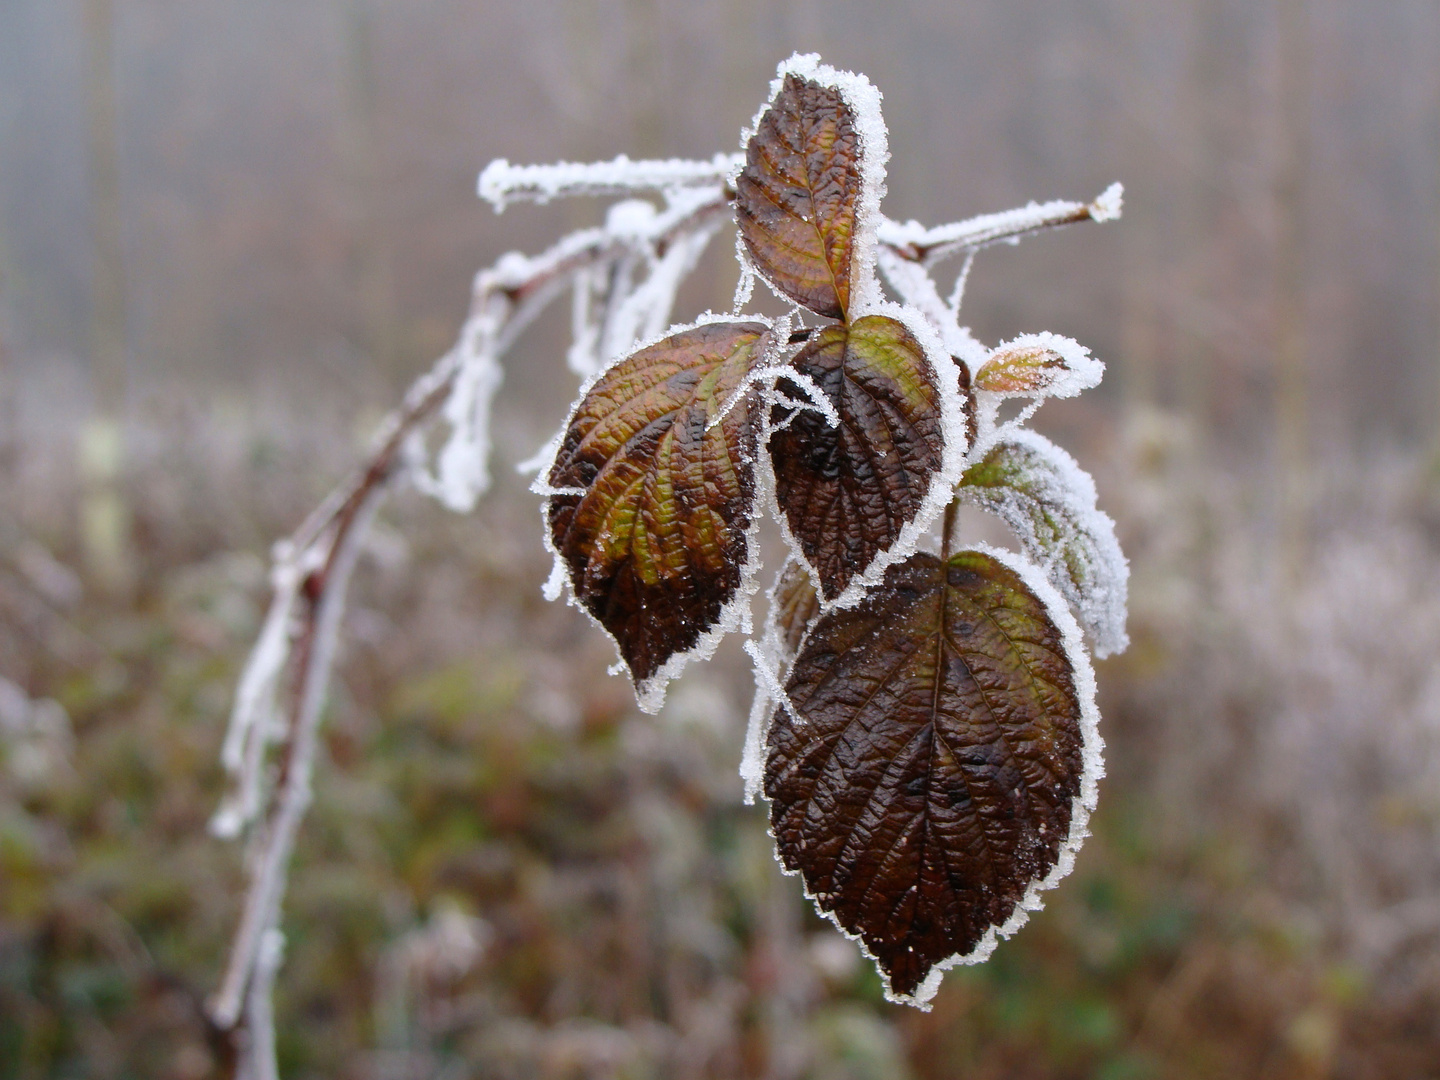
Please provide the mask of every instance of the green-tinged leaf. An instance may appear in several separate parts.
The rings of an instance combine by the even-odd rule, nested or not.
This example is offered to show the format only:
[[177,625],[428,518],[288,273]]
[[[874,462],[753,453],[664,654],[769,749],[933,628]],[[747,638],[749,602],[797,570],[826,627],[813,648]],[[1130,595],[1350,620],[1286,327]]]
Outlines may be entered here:
[[1064,370],[1064,358],[1053,350],[1034,345],[1004,347],[992,353],[975,378],[975,388],[985,391],[1021,395],[1037,392],[1053,379],[1056,373]]
[[843,319],[849,307],[856,213],[862,185],[861,149],[854,116],[839,90],[789,73],[746,146],[746,163],[736,182],[736,216],[742,241],[759,271],[781,292],[820,315]]
[[1114,522],[1098,508],[1094,482],[1065,451],[1034,431],[1019,430],[994,446],[962,476],[960,494],[967,500],[998,515],[1011,527],[1029,558],[1046,569],[1048,578],[1074,608],[1099,657],[1121,652],[1127,647],[1126,616],[1129,569],[1115,534]]
[[[798,552],[817,573],[824,599],[834,602],[855,578],[864,576],[878,557],[889,551],[926,506],[933,480],[944,463],[946,434],[936,376],[918,341],[901,322],[885,316],[866,316],[850,326],[832,325],[818,332],[797,355],[791,365],[817,385],[839,416],[838,426],[814,409],[802,410],[768,440],[778,502]],[[787,411],[776,407],[771,422],[784,423]],[[799,398],[800,389],[781,380],[779,386]]]
[[831,611],[814,625],[786,680],[790,707],[777,709],[770,728],[764,789],[780,856],[786,867],[800,872],[819,909],[861,940],[878,963],[893,997],[923,1001],[935,990],[932,967],[952,959],[984,956],[999,929],[1013,930],[1033,903],[1030,895],[1067,870],[1072,835],[1079,838],[1099,767],[1098,747],[1088,671],[1081,677],[1051,614],[1016,572],[988,554],[965,550],[946,562],[923,552],[892,568],[857,608]]
[[1103,375],[1105,366],[1074,340],[1050,333],[1024,335],[995,349],[975,374],[974,390],[1008,396],[1031,397],[1070,397],[1098,384]]
[[566,563],[575,596],[612,635],[645,703],[648,686],[671,658],[695,648],[717,624],[740,587],[750,559],[747,542],[755,498],[753,463],[758,423],[752,401],[741,401],[715,422],[760,356],[767,327],[757,323],[712,323],[683,331],[610,367],[590,389],[571,416],[549,477],[547,516],[553,546]]

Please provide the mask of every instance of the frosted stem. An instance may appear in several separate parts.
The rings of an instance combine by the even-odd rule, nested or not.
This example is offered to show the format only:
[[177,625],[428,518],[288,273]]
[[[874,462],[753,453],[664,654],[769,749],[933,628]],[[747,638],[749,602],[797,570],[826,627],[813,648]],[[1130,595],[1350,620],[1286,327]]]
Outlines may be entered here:
[[1024,207],[998,213],[979,216],[959,222],[927,228],[914,221],[900,223],[885,219],[879,225],[878,236],[880,243],[894,249],[904,258],[930,265],[956,253],[976,250],[1001,242],[1013,243],[1035,232],[1085,221],[1101,222],[1118,218],[1121,212],[1123,189],[1118,183],[1112,185],[1092,202],[1084,203],[1056,200],[1044,203],[1031,203]]
[[[208,1006],[212,1021],[234,1039],[245,1080],[276,1080],[272,991],[284,949],[279,924],[293,847],[310,800],[320,728],[349,580],[369,525],[395,477],[408,470],[416,484],[454,506],[466,506],[485,488],[489,398],[499,380],[498,361],[545,305],[581,273],[608,273],[619,259],[662,259],[674,249],[667,272],[689,267],[729,202],[722,188],[677,194],[638,231],[633,225],[578,231],[533,258],[511,253],[476,277],[470,313],[455,347],[411,385],[400,406],[380,424],[369,456],[320,503],[288,540],[276,545],[272,575],[275,596],[241,681],[221,759],[237,783],[211,827],[226,837],[253,831],[248,891],[221,985]],[[422,435],[442,414],[453,428],[434,475],[412,459],[423,454]],[[269,748],[284,741],[278,790],[267,794],[263,781]],[[646,316],[673,300],[673,282],[656,282]],[[275,700],[286,681],[293,691],[283,709]]]
[[651,192],[670,192],[681,188],[723,185],[744,159],[740,154],[718,154],[708,161],[671,159],[631,161],[625,154],[606,162],[516,166],[503,159],[492,161],[480,175],[477,192],[500,212],[511,202],[523,201],[547,202],[555,198],[578,195],[597,196]]

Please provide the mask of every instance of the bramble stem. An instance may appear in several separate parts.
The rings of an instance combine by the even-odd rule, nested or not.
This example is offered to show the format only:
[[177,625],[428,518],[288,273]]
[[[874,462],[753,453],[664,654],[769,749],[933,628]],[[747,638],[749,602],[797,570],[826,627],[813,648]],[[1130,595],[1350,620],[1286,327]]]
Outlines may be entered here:
[[[490,345],[497,360],[546,304],[579,272],[627,256],[651,244],[659,253],[685,234],[705,228],[729,205],[726,193],[717,189],[713,198],[692,202],[683,213],[659,222],[653,236],[624,236],[600,228],[561,241],[543,255],[523,263],[528,272],[515,276],[513,255],[477,276],[470,314],[457,346],[412,385],[400,407],[381,422],[371,454],[321,502],[284,545],[277,545],[276,566],[309,567],[293,596],[276,595],[275,602],[289,607],[285,666],[291,693],[276,721],[286,743],[274,795],[237,825],[255,828],[255,845],[249,857],[249,886],[222,983],[209,1005],[210,1018],[232,1044],[234,1075],[253,1080],[277,1076],[270,990],[284,944],[278,928],[294,842],[310,802],[318,739],[349,578],[370,523],[405,463],[405,448],[439,416],[460,376],[469,352]],[[256,768],[264,765],[264,742],[252,759]],[[263,724],[272,719],[268,714],[249,717]],[[474,332],[482,320],[489,334]]]
[[[353,472],[324,499],[274,555],[276,591],[266,622],[276,633],[262,635],[248,665],[227,741],[226,766],[237,775],[242,798],[216,818],[216,831],[231,835],[249,827],[254,838],[248,861],[249,884],[221,986],[208,1006],[211,1020],[230,1046],[232,1075],[258,1080],[276,1077],[271,989],[284,950],[279,925],[293,847],[310,800],[318,740],[350,575],[371,521],[397,477],[410,468],[409,451],[454,397],[463,397],[470,365],[498,362],[528,323],[577,275],[627,260],[662,259],[673,244],[715,228],[736,193],[721,186],[704,189],[726,175],[734,162],[723,154],[709,163],[656,162],[628,175],[619,160],[582,170],[493,166],[485,194],[497,203],[574,194],[664,189],[670,202],[646,229],[599,227],[570,235],[533,260],[509,254],[476,278],[470,313],[456,346],[411,386],[400,406],[381,423],[371,451]],[[1118,185],[1091,204],[1047,203],[931,229],[881,220],[878,239],[882,254],[923,277],[933,319],[944,309],[926,269],[951,253],[966,252],[1081,220],[1105,220],[1119,213]],[[416,474],[415,483],[455,508],[465,507],[485,485],[483,473],[455,499],[444,485]],[[268,750],[282,740],[286,746],[272,791],[262,794]],[[943,558],[949,557],[960,502],[953,500],[944,513]],[[962,362],[968,442],[976,440],[975,410]],[[289,688],[283,707],[273,699],[282,679]],[[655,305],[667,313],[673,290]]]

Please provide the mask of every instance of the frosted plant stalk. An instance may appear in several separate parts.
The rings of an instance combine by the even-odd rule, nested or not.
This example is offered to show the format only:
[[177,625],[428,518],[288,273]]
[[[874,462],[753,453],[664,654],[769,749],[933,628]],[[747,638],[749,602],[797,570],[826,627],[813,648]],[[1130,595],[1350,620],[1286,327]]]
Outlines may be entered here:
[[[631,161],[623,156],[589,165],[515,166],[496,160],[480,175],[479,193],[495,206],[573,196],[660,194],[663,206],[632,198],[613,207],[603,227],[577,231],[534,257],[511,252],[475,278],[470,313],[454,348],[412,385],[399,408],[382,423],[369,456],[275,552],[272,573],[274,597],[239,687],[222,758],[235,783],[211,826],[222,836],[251,835],[250,886],[225,977],[210,1012],[221,1030],[245,1033],[247,1077],[270,1080],[275,1074],[272,987],[283,955],[280,915],[294,841],[310,799],[318,735],[341,626],[346,591],[366,530],[395,478],[405,478],[455,511],[469,511],[489,485],[490,408],[502,376],[501,359],[527,325],[564,288],[574,285],[570,366],[589,386],[610,361],[665,333],[677,291],[726,217],[744,155],[718,154],[707,161]],[[813,56],[795,56],[779,71],[835,86],[855,116],[866,180],[855,223],[857,262],[853,314],[885,314],[905,324],[922,344],[941,386],[949,450],[920,524],[835,603],[850,604],[911,549],[948,496],[948,488],[982,448],[967,441],[954,370],[945,355],[958,356],[972,373],[985,361],[985,350],[957,321],[964,271],[948,304],[940,296],[929,269],[941,259],[1061,225],[1119,215],[1118,184],[1090,204],[1055,201],[932,228],[888,221],[879,213],[887,148],[879,94],[863,77],[830,69]],[[785,368],[786,355],[766,356],[753,379],[765,405],[820,411],[832,428],[840,418],[813,380]],[[759,691],[769,704],[783,699],[783,658],[769,629],[753,649]],[[716,629],[750,631],[748,595],[754,567],[746,566],[741,599]],[[761,729],[752,727],[745,751],[747,790],[759,782]],[[278,790],[266,790],[271,751],[281,745],[285,756]],[[433,455],[424,437],[438,419],[447,422],[449,433]],[[875,264],[888,282],[913,315],[885,300]],[[785,399],[774,384],[783,373],[805,400]],[[756,268],[743,256],[737,307]],[[772,504],[774,484],[761,468],[761,484]],[[776,323],[777,337],[789,339],[789,317]],[[642,694],[642,705],[657,705],[656,694]],[[553,441],[536,462],[554,457]],[[562,573],[546,589],[558,593]]]

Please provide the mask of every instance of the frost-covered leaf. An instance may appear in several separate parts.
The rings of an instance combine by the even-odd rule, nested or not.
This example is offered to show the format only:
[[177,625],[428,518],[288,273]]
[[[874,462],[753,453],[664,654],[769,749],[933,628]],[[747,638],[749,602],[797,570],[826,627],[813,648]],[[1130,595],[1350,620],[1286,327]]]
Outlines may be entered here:
[[1088,350],[1071,339],[1048,333],[1021,336],[995,349],[974,377],[974,389],[1006,396],[1035,397],[1071,397],[1098,384],[1103,376],[1104,365],[1089,354]]
[[1034,572],[1005,564],[995,553],[963,551],[946,562],[925,552],[889,569],[882,584],[854,609],[831,611],[814,625],[786,681],[789,705],[778,708],[770,730],[764,788],[780,857],[788,869],[800,872],[817,906],[875,957],[893,998],[923,1003],[937,988],[940,970],[954,963],[980,961],[1039,905],[1037,894],[1068,872],[1094,802],[1101,766],[1093,681],[1074,623],[1056,594]]
[[768,617],[785,652],[787,661],[794,656],[820,610],[819,597],[810,576],[802,564],[790,558],[783,566],[771,595],[771,605]]
[[[963,443],[963,423],[948,417],[957,397],[942,390],[938,373],[916,336],[905,324],[889,316],[869,315],[849,325],[831,325],[816,333],[791,364],[825,395],[839,418],[838,425],[818,410],[802,410],[791,417],[778,405],[771,415],[777,429],[768,442],[777,499],[793,546],[817,575],[825,601],[834,602],[881,557],[924,524],[948,501],[947,441]],[[946,374],[954,378],[953,366],[945,359]]]
[[731,400],[761,356],[767,326],[752,322],[714,322],[681,331],[610,366],[590,388],[569,418],[548,479],[547,519],[552,546],[566,565],[575,597],[612,634],[635,682],[643,706],[658,706],[664,684],[690,652],[711,643],[724,629],[751,570],[750,530],[756,491],[753,462],[759,421],[753,402]]
[[808,632],[820,614],[820,602],[810,574],[805,565],[791,555],[782,566],[767,596],[767,614],[760,637],[747,642],[745,647],[755,665],[755,691],[751,706],[741,763],[740,774],[745,783],[745,802],[751,805],[762,790],[765,760],[765,740],[775,705],[784,700],[783,681]]
[[782,66],[782,81],[745,147],[745,165],[736,178],[736,216],[742,241],[755,266],[780,292],[820,315],[843,319],[850,310],[856,274],[857,243],[867,210],[877,202],[883,181],[884,133],[878,110],[878,96],[864,79],[815,65],[811,57],[799,57]]
[[1125,627],[1129,569],[1115,534],[1114,522],[1098,508],[1094,482],[1069,454],[1036,432],[1021,428],[1006,436],[963,474],[960,491],[962,497],[998,515],[1011,527],[1029,558],[1045,569],[1049,578],[1076,611],[1080,623],[1091,638],[1096,655],[1102,657],[1123,651],[1129,643]]

